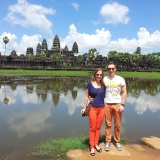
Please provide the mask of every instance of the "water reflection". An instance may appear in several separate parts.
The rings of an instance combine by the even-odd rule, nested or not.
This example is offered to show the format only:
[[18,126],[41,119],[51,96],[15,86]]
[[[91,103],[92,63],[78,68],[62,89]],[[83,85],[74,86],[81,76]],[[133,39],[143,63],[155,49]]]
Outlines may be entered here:
[[158,111],[159,110],[160,110],[159,100],[160,96],[159,94],[156,95],[152,97],[151,96],[146,94],[142,91],[140,95],[138,95],[140,96],[136,98],[134,97],[126,97],[128,98],[127,103],[128,101],[131,105],[135,104],[135,109],[136,113],[140,115],[141,114],[142,114],[148,110],[151,110],[153,113]]
[[[90,80],[90,77],[23,77],[19,76],[11,77],[0,77],[0,118],[0,139],[1,145],[12,145],[19,144],[23,145],[36,143],[44,139],[69,136],[75,134],[88,134],[88,126],[89,126],[87,117],[82,118],[79,111],[82,109],[86,83]],[[126,136],[129,142],[133,140],[138,141],[141,137],[153,135],[156,136],[160,133],[160,125],[156,123],[160,120],[160,107],[159,103],[160,95],[160,80],[136,79],[126,79],[128,95],[124,114],[123,115],[121,131],[122,136]],[[105,127],[105,123],[103,123],[101,133],[104,134]]]
[[30,111],[23,111],[15,113],[10,113],[6,118],[7,121],[9,125],[9,129],[17,134],[19,138],[24,138],[27,134],[32,133],[38,133],[49,129],[54,126],[50,122],[46,122],[46,121],[51,115],[51,104],[48,104],[38,109]]
[[135,110],[137,114],[142,114],[148,109],[152,111],[153,113],[159,110],[160,108],[159,102],[160,86],[160,80],[156,80],[140,79],[134,79],[132,80],[128,80],[127,83],[127,89],[128,93],[127,102],[131,104],[132,106],[134,103],[135,107]]

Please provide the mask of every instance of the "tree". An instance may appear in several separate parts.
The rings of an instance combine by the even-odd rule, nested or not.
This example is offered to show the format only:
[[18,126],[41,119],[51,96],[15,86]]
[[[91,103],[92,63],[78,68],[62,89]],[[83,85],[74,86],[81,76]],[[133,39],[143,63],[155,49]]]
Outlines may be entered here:
[[98,53],[96,48],[91,48],[88,52],[88,57],[87,57],[91,62],[91,64],[93,64],[92,61],[94,61],[97,57],[99,55],[99,51]]
[[[6,45],[9,41],[8,37],[6,35],[4,38],[3,36],[3,41],[5,44],[5,50],[4,55],[5,57],[6,49]],[[3,64],[4,66],[4,62],[3,60]]]
[[82,55],[78,55],[76,58],[76,59],[79,65],[80,64],[83,62],[84,58]]
[[122,70],[122,65],[123,67],[123,68],[127,68],[128,71],[128,68],[130,60],[131,57],[129,53],[125,52],[126,53],[120,52],[117,54],[117,59],[121,65],[121,72]]
[[50,57],[52,61],[57,63],[58,65],[62,60],[62,58],[60,54],[59,53],[55,53],[50,56]]
[[108,53],[108,57],[109,61],[114,61],[118,59],[118,52],[116,51],[109,51]]
[[31,61],[31,65],[33,65],[33,62],[35,58],[35,55],[30,53],[29,56],[29,60]]
[[150,53],[152,54],[148,54],[146,57],[147,66],[151,68],[158,68],[158,64],[160,60],[159,55],[158,53]]
[[136,51],[131,55],[131,64],[135,67],[137,68],[138,66],[139,68],[139,64],[142,58],[142,56],[139,48],[141,47],[138,47]]
[[44,63],[44,61],[45,61],[47,57],[44,51],[41,51],[40,56],[41,61]]
[[9,102],[9,100],[6,96],[6,89],[4,84],[5,96],[5,97],[3,101],[3,104],[7,105]]
[[70,68],[72,66],[71,63],[67,62],[66,65],[67,68]]

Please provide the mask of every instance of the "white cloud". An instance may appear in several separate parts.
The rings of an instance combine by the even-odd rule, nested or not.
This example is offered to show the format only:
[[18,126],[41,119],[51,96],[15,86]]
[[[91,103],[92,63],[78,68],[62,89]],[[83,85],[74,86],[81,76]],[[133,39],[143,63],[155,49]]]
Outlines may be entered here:
[[41,37],[41,35],[35,35],[31,36],[23,35],[23,36],[19,45],[20,51],[18,53],[20,56],[20,53],[24,53],[25,56],[26,54],[26,49],[29,47],[33,47],[34,49],[34,54],[36,54],[36,49],[37,45],[40,41]]
[[17,38],[15,34],[8,33],[4,32],[0,37],[0,50],[2,55],[4,54],[5,50],[4,42],[3,41],[3,37],[6,36],[9,38],[9,42],[6,45],[6,54],[4,55],[10,55],[11,51],[14,50],[17,52],[17,55],[23,54],[26,55],[26,51],[27,47],[33,47],[34,49],[34,53],[36,53],[36,48],[38,43],[39,43],[42,36],[37,34],[35,35],[30,36],[24,35],[23,35],[19,44],[16,42]]
[[128,23],[130,19],[127,15],[129,11],[128,7],[120,4],[116,2],[111,3],[113,4],[106,4],[103,6],[102,7],[100,11],[100,13],[103,17],[105,21],[105,23],[110,23],[114,24],[121,23],[127,24]]
[[110,39],[111,35],[109,31],[103,28],[100,30],[97,29],[95,32],[95,34],[91,34],[91,35],[84,33],[78,33],[76,28],[73,24],[69,26],[71,27],[70,28],[69,35],[65,37],[66,38],[61,41],[62,46],[68,45],[69,49],[71,49],[73,45],[74,42],[76,41],[78,45],[79,51],[81,53],[89,52],[87,51],[91,48],[97,48],[98,51],[102,49],[107,44],[109,44]]
[[1,36],[0,37],[0,51],[2,55],[4,55],[5,49],[5,45],[3,41],[3,37],[7,36],[9,40],[9,41],[6,45],[6,51],[5,55],[9,55],[11,51],[15,49],[15,51],[18,47],[17,41],[16,43],[17,38],[15,34],[7,33],[8,32],[3,32]]
[[[111,40],[111,35],[110,31],[103,28],[101,29],[97,29],[94,34],[79,33],[76,28],[74,24],[69,25],[69,31],[67,36],[64,38],[59,37],[61,45],[62,49],[63,48],[67,45],[69,49],[70,50],[71,50],[74,42],[76,41],[78,45],[79,53],[82,54],[87,52],[91,48],[96,48],[100,55],[107,56],[108,52],[114,50],[118,51],[119,52],[126,52],[133,53],[136,49],[137,47],[141,47],[141,51],[143,55],[144,54],[152,53],[152,49],[153,50],[157,49],[157,51],[160,50],[160,31],[156,30],[155,32],[151,33],[145,28],[140,28],[138,32],[137,33],[137,39],[135,38],[132,39],[120,38],[117,40]],[[10,54],[12,50],[16,50],[16,51],[18,55],[22,54],[26,55],[26,51],[27,47],[33,47],[35,55],[36,51],[37,44],[42,42],[41,37],[42,39],[42,36],[38,34],[32,35],[33,36],[23,35],[19,44],[16,42],[17,38],[15,34],[8,33],[4,32],[0,37],[0,50],[3,56],[4,50],[3,36],[7,36],[9,39],[9,43],[7,43],[7,50],[6,55]],[[46,39],[48,43],[48,48],[49,50],[52,46],[54,36],[52,39]]]
[[77,10],[79,9],[79,4],[75,3],[70,4]]
[[50,9],[47,8],[42,6],[28,3],[26,0],[18,0],[18,3],[13,5],[10,5],[9,10],[9,12],[6,17],[5,20],[9,21],[10,23],[14,25],[16,24],[20,25],[24,27],[28,27],[32,26],[41,30],[45,33],[46,36],[52,35],[52,31],[51,28],[52,24],[46,17],[47,13],[48,14],[52,15],[56,13],[56,11],[50,8]]
[[[150,53],[150,49],[158,48],[160,49],[159,45],[160,43],[160,32],[158,31],[153,32],[152,34],[144,28],[140,28],[140,29],[137,33],[138,38],[136,40],[135,38],[133,39],[119,38],[118,40],[111,40],[111,34],[109,30],[105,30],[103,27],[101,30],[97,29],[94,34],[79,33],[73,23],[70,27],[69,34],[64,39],[60,40],[61,42],[61,46],[63,46],[63,48],[66,44],[70,50],[71,49],[74,42],[76,41],[78,45],[79,51],[81,53],[86,53],[91,48],[96,48],[102,56],[107,56],[108,52],[112,50],[116,50],[119,52],[126,52],[133,53],[136,49],[137,47],[141,47],[142,52],[143,54],[148,53]],[[148,32],[150,36],[148,37],[150,38],[146,38],[146,32]],[[144,31],[145,29],[145,33]]]
[[151,34],[146,28],[140,28],[140,31],[138,33],[138,37],[139,45],[141,46],[145,46],[147,48],[151,48],[158,47],[160,43],[160,31],[156,31]]

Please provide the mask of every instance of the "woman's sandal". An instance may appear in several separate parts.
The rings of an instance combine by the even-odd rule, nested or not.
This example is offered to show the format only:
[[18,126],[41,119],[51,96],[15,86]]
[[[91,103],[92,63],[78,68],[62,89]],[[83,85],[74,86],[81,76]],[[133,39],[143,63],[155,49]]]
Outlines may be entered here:
[[95,153],[93,148],[90,152],[91,157],[92,156],[95,156]]
[[96,145],[95,147],[96,151],[101,153],[102,151],[102,149],[101,148],[97,149]]
[[95,156],[95,153],[91,153],[90,151],[90,155],[93,156]]

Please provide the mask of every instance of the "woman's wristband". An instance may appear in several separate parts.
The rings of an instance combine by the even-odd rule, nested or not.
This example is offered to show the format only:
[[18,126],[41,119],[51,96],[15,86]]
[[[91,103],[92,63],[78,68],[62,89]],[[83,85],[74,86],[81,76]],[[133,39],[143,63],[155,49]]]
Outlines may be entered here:
[[125,107],[125,104],[120,104],[124,107]]

